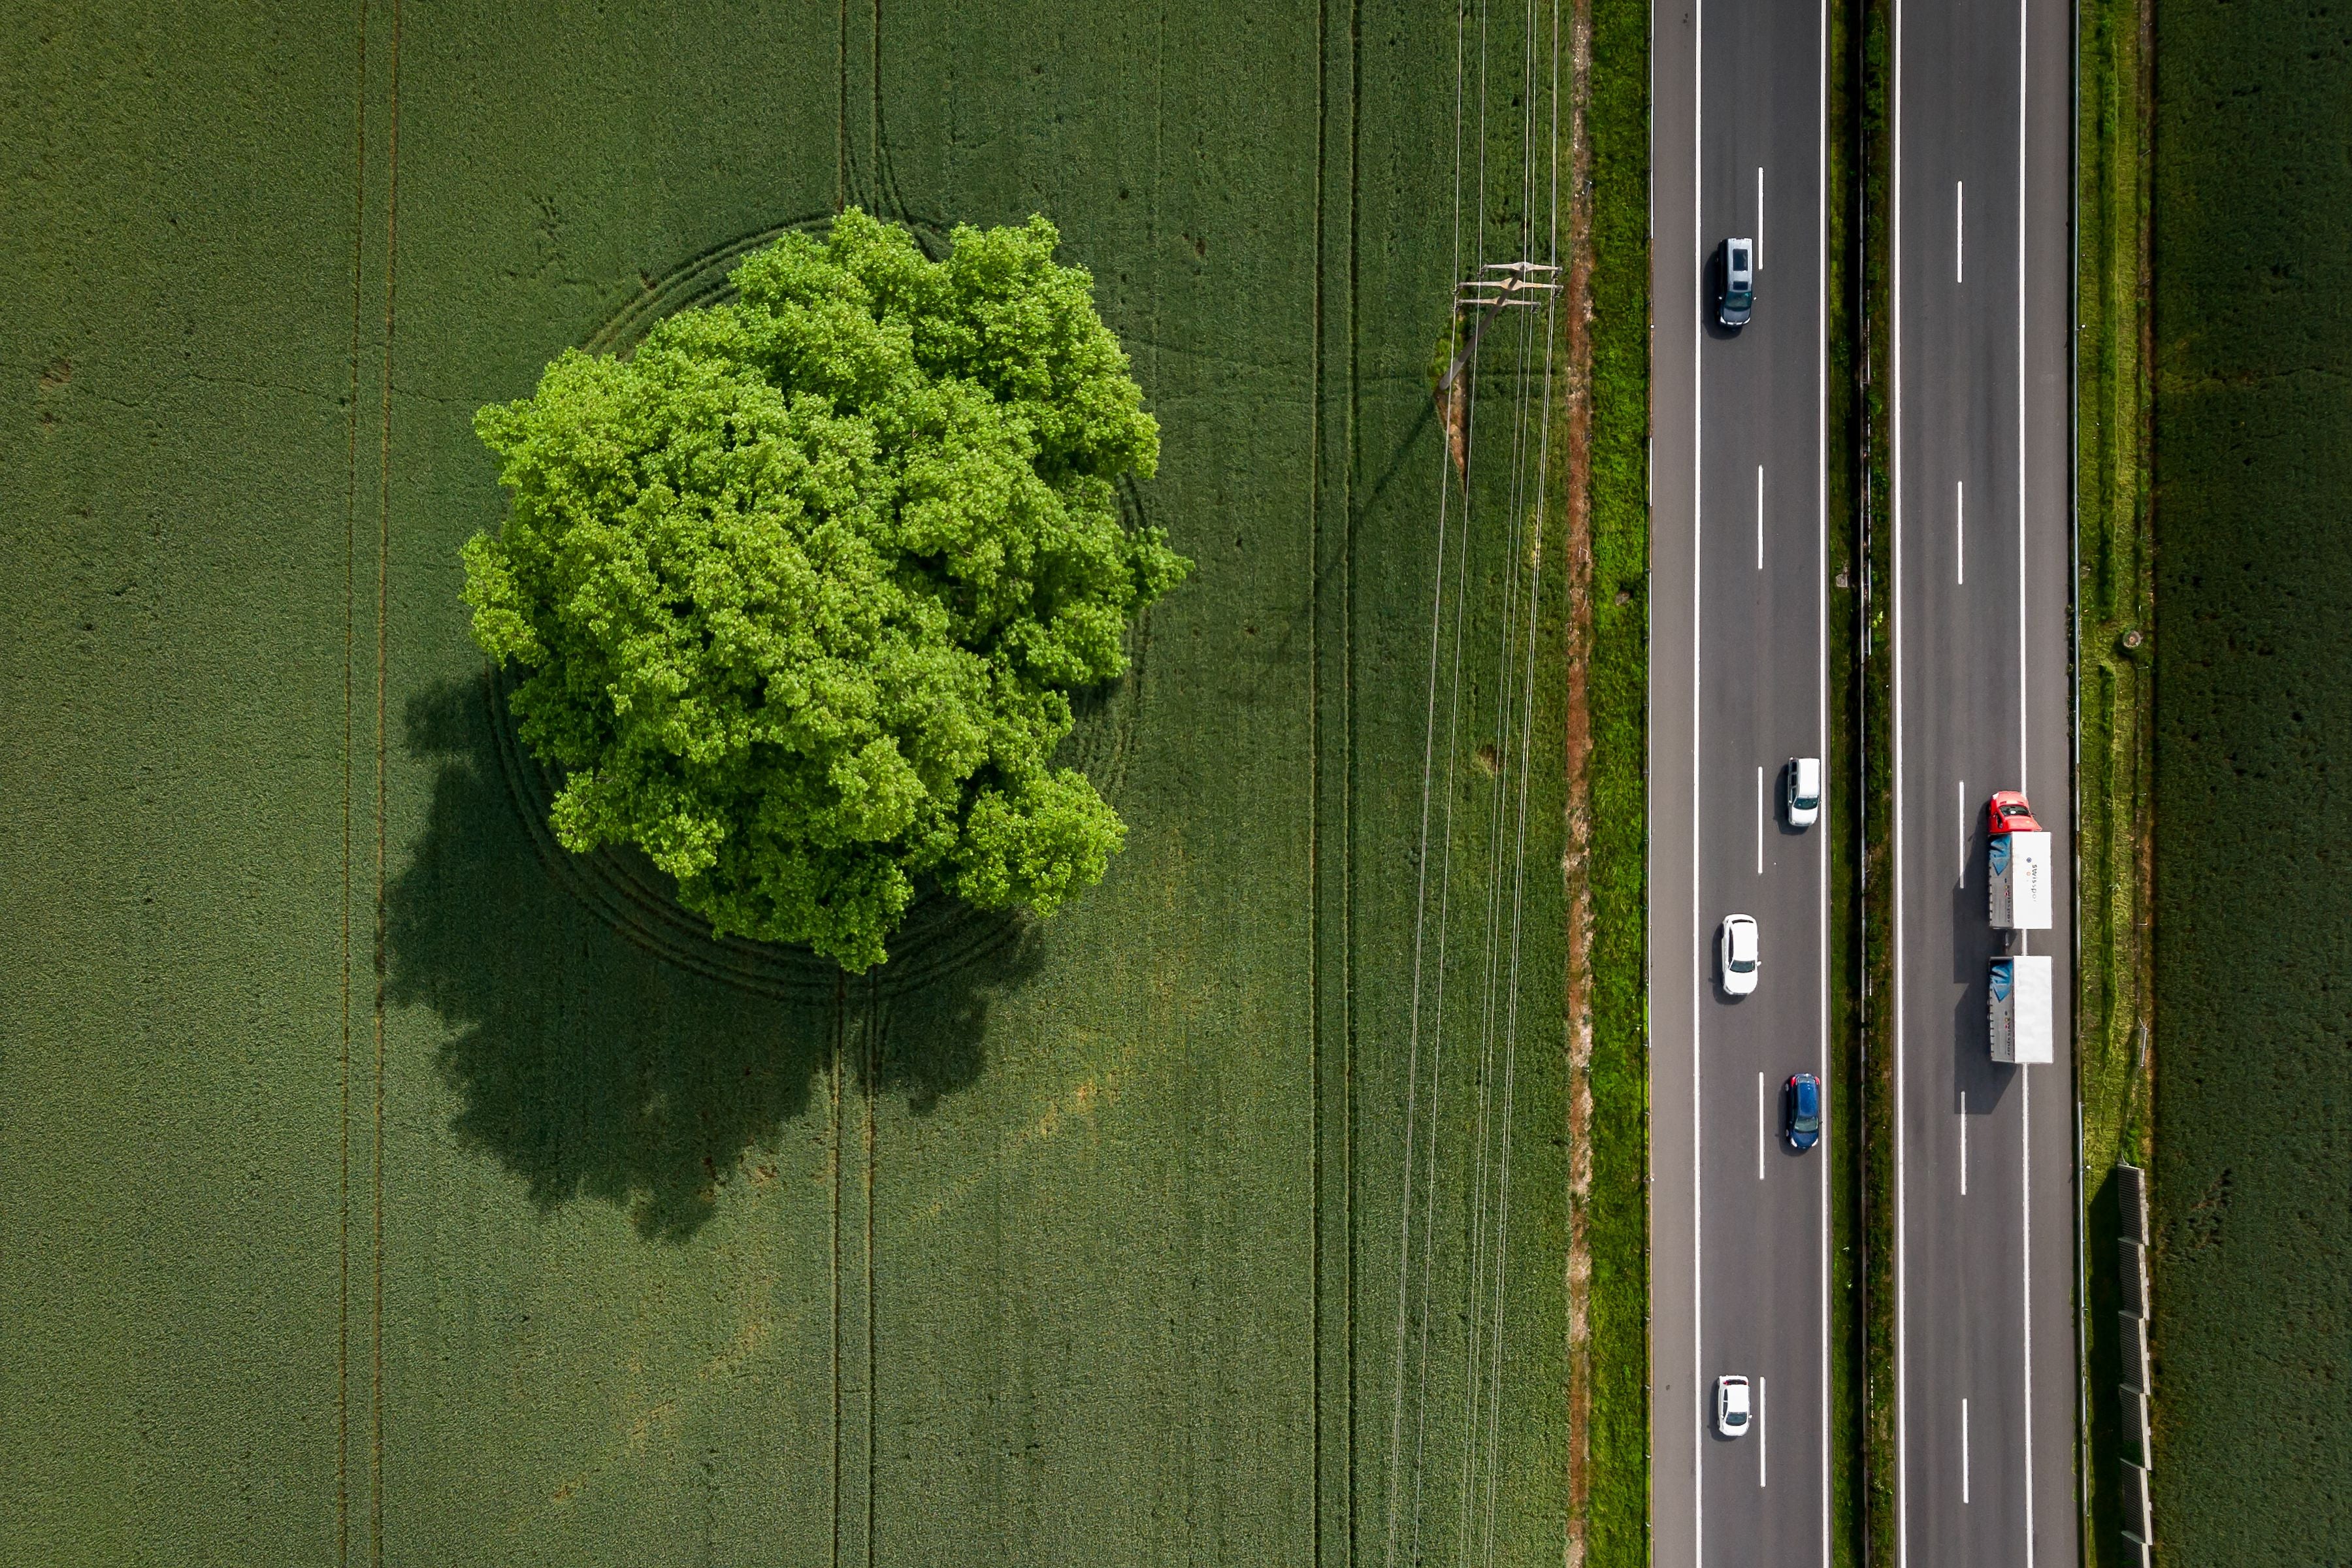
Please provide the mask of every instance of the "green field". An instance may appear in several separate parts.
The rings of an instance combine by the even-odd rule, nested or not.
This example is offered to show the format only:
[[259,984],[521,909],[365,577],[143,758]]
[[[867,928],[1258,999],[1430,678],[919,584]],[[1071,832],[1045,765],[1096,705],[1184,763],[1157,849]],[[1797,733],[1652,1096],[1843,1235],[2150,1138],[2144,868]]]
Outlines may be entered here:
[[2345,1485],[2343,1402],[2352,1371],[2352,1229],[2344,1110],[2352,1079],[2345,973],[2352,965],[2352,889],[2339,863],[2352,837],[2352,797],[2335,786],[2352,752],[2352,319],[2343,303],[2352,286],[2352,167],[2344,157],[2352,76],[2342,19],[2301,5],[2158,0],[2153,212],[2156,534],[2156,1419],[2157,1547],[2168,1562],[2303,1564],[2352,1560],[2352,1489]]
[[[0,246],[22,290],[0,407],[0,482],[11,529],[0,868],[13,937],[0,951],[0,1562],[14,1563],[1330,1563],[1559,1561],[1569,1515],[1559,560],[1539,314],[1495,329],[1478,375],[1468,515],[1446,472],[1429,377],[1456,271],[1546,244],[1558,42],[1551,14],[1376,5],[731,6],[547,14],[368,0],[331,16],[173,5],[136,16],[53,5],[0,37]],[[1104,883],[1042,927],[929,908],[883,969],[850,983],[804,957],[700,937],[642,867],[553,849],[457,597],[459,543],[502,511],[474,409],[520,395],[567,344],[623,348],[660,311],[711,294],[741,246],[856,202],[936,241],[950,225],[1054,218],[1162,425],[1161,468],[1132,500],[1198,567],[1136,636],[1134,675],[1092,707],[1072,745],[1131,829]]]

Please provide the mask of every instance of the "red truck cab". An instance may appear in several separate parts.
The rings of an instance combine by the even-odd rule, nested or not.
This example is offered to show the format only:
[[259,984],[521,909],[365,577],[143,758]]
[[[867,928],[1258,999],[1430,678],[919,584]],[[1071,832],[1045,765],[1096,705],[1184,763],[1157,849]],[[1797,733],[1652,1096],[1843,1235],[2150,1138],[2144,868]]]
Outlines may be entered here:
[[2001,791],[1993,793],[1989,803],[1989,822],[1990,835],[1997,836],[2016,832],[2038,832],[2042,830],[2032,816],[2027,798],[2021,792]]

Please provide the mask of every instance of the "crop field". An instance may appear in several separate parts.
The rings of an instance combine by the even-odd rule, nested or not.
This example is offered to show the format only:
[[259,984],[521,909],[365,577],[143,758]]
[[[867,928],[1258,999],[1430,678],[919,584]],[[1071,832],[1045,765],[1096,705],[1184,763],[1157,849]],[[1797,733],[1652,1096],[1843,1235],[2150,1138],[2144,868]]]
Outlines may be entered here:
[[[1565,37],[1550,7],[939,4],[547,12],[364,0],[337,15],[168,5],[131,17],[56,5],[0,38],[0,236],[17,299],[0,407],[5,756],[1,762],[0,1561],[14,1563],[1558,1563],[1569,1525],[1560,515],[1551,312],[1504,310],[1450,413],[1431,394],[1450,351],[1453,284],[1485,263],[1550,256]],[[1198,565],[1133,635],[1131,675],[1088,705],[1069,746],[1130,827],[1106,880],[1046,923],[923,906],[886,965],[853,981],[794,952],[708,939],[637,860],[562,852],[459,603],[459,544],[504,509],[473,411],[521,395],[566,345],[625,352],[662,312],[719,295],[735,257],[854,203],[943,245],[952,226],[1054,218],[1162,425],[1161,468],[1128,500]]]
[[2154,196],[2156,458],[2156,1354],[2154,1489],[2158,1552],[2179,1563],[2308,1563],[2352,1560],[2352,1490],[2344,1484],[2342,1408],[2352,1369],[2352,1214],[2347,1204],[2347,970],[2352,968],[2352,891],[2342,865],[2352,810],[2339,776],[2352,761],[2352,410],[2343,382],[2352,357],[2352,259],[2344,216],[2352,197],[2341,132],[2352,94],[2340,17],[2276,1],[2158,0]]

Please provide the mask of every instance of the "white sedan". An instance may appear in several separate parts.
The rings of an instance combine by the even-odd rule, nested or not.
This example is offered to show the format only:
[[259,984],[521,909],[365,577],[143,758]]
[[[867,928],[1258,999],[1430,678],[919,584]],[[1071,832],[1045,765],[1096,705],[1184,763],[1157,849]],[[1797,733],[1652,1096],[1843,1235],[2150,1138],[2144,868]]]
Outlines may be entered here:
[[1725,1437],[1734,1438],[1744,1436],[1749,1428],[1751,1421],[1749,1380],[1743,1375],[1727,1374],[1718,1377],[1716,1391],[1716,1420],[1718,1433]]
[[1760,964],[1757,921],[1743,912],[1726,916],[1719,928],[1718,951],[1721,987],[1727,994],[1738,996],[1752,994],[1757,986],[1757,973]]

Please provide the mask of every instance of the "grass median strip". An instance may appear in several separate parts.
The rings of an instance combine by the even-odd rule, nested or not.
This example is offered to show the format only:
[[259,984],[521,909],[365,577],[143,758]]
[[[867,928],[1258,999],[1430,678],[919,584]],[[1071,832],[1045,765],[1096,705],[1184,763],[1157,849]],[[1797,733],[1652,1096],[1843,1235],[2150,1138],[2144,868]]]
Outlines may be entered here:
[[1863,1113],[1859,1272],[1864,1366],[1861,1407],[1861,1495],[1867,1562],[1892,1562],[1895,1554],[1893,1120],[1892,1079],[1891,786],[1891,666],[1886,588],[1891,583],[1891,413],[1885,392],[1890,363],[1889,224],[1891,13],[1887,0],[1864,0],[1857,19],[1857,190],[1860,243],[1856,340],[1862,358],[1856,431],[1861,492],[1859,597],[1853,619],[1858,647],[1863,836],[1859,914],[1862,973],[1858,1066]]

